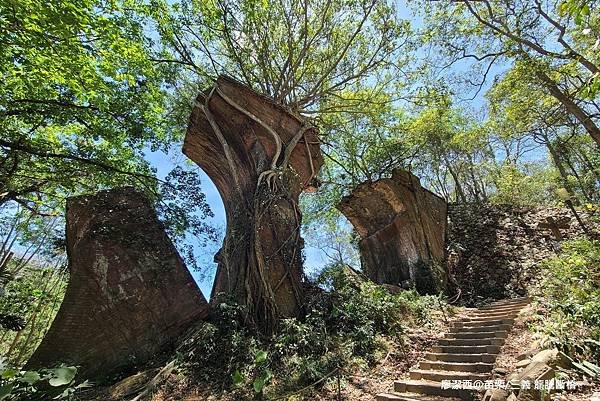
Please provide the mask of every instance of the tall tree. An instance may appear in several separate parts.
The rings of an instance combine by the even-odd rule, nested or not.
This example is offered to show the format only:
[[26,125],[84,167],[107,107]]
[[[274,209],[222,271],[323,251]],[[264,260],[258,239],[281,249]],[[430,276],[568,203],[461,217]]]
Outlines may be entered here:
[[0,92],[0,204],[12,200],[37,213],[48,212],[66,196],[79,191],[124,184],[155,186],[154,173],[143,159],[144,146],[163,147],[172,140],[171,132],[160,124],[165,94],[161,89],[161,73],[149,59],[151,41],[144,35],[144,21],[136,11],[136,1],[64,1],[10,0],[0,3],[0,40],[3,50],[0,56],[0,76],[3,83]]
[[[182,0],[172,3],[160,0],[152,2],[152,13],[156,19],[165,48],[160,62],[183,66],[192,81],[206,87],[220,74],[227,74],[297,113],[312,115],[344,109],[365,110],[387,81],[375,82],[375,78],[386,78],[381,74],[398,61],[396,50],[407,41],[409,29],[408,22],[397,20],[394,8],[385,2],[370,0],[351,1],[347,0],[312,1],[308,0],[259,1],[247,0],[212,0],[208,1]],[[321,106],[329,98],[343,99],[335,109]],[[362,92],[356,91],[356,85],[364,82],[368,76],[373,80]]]
[[478,80],[482,86],[487,75],[499,61],[527,63],[529,79],[533,80],[549,94],[559,101],[564,109],[576,119],[600,147],[600,130],[598,126],[598,109],[596,101],[599,93],[600,75],[597,39],[600,35],[600,19],[596,11],[597,1],[583,2],[575,0],[555,1],[535,0],[531,1],[484,0],[478,1],[462,0],[455,2],[437,2],[433,5],[429,5],[431,13],[427,23],[431,31],[429,35],[444,51],[451,64],[461,60],[474,60],[485,65],[485,71]]

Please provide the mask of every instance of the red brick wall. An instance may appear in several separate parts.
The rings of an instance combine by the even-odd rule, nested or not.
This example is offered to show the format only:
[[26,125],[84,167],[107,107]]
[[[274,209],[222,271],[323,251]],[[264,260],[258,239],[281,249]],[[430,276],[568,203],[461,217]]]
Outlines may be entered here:
[[28,363],[29,368],[49,367],[61,362],[81,366],[79,376],[84,377],[98,377],[145,361],[165,349],[194,321],[208,315],[208,305],[158,219],[149,201],[142,195],[131,188],[103,191],[95,195],[71,198],[67,200],[66,232],[70,277],[65,297],[56,318],[41,344]]

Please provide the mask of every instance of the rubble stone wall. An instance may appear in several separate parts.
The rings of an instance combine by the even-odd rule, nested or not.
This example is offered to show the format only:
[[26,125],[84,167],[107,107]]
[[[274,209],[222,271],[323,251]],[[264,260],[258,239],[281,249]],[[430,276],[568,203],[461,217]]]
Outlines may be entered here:
[[510,205],[478,204],[450,204],[448,208],[449,219],[448,234],[448,266],[454,294],[461,291],[460,302],[471,305],[487,299],[500,299],[515,295],[524,296],[527,288],[538,276],[540,262],[557,254],[560,248],[560,241],[583,234],[581,227],[567,208],[535,208]]

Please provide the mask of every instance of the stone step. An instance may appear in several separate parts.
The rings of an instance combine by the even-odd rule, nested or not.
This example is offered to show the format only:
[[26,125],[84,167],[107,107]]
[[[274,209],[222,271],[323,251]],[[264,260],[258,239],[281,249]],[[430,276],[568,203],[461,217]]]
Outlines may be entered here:
[[439,382],[443,380],[473,380],[471,381],[480,380],[485,381],[490,375],[474,372],[448,371],[426,370],[416,369],[409,372],[410,378],[412,380],[423,380]]
[[504,299],[492,302],[490,305],[496,305],[520,303],[529,303],[531,302],[531,298],[527,296],[523,297],[521,297],[508,299]]
[[518,308],[514,308],[503,310],[497,310],[489,311],[487,314],[486,311],[480,310],[469,315],[472,316],[479,317],[483,317],[505,315],[518,315],[524,309],[520,307]]
[[474,310],[470,310],[469,314],[452,323],[450,331],[424,356],[424,360],[420,361],[418,369],[414,369],[409,372],[410,380],[394,382],[394,393],[383,393],[376,396],[377,401],[425,401],[472,400],[475,394],[472,390],[456,389],[442,389],[441,382],[445,380],[487,380],[492,371],[494,362],[516,318],[524,307],[530,303],[530,299],[526,297],[498,301]]
[[458,321],[453,323],[452,327],[456,327],[460,328],[465,327],[476,327],[485,326],[498,325],[507,324],[511,325],[514,321],[514,319],[489,319],[487,320],[472,320]]
[[508,335],[508,331],[504,330],[499,331],[493,331],[485,332],[487,331],[475,332],[461,332],[447,333],[445,336],[446,339],[481,339],[496,338],[505,339]]
[[510,331],[512,324],[489,325],[485,325],[473,326],[457,327],[453,327],[450,331],[450,333],[480,332],[503,331]]
[[518,306],[526,305],[530,303],[529,299],[528,301],[522,300],[516,300],[518,301],[510,302],[498,302],[485,305],[482,306],[477,309],[489,309],[501,307]]
[[445,345],[441,345],[432,347],[432,352],[437,353],[443,353],[466,354],[476,354],[485,353],[494,354],[498,354],[500,350],[500,346],[496,345],[487,345],[465,346],[461,346],[455,345],[451,346]]
[[480,316],[490,316],[504,314],[516,314],[518,315],[523,309],[523,307],[509,307],[511,308],[507,308],[488,310],[483,310],[481,309],[476,312],[473,313],[473,315]]
[[514,298],[514,299],[498,301],[490,303],[486,305],[483,305],[482,308],[487,308],[496,306],[515,305],[520,305],[527,304],[531,302],[531,299],[527,298]]
[[408,380],[404,381],[396,381],[394,384],[394,391],[397,393],[408,393],[406,392],[414,393],[432,395],[446,397],[452,397],[464,399],[468,399],[469,391],[460,389],[442,389],[440,382],[421,380]]
[[512,312],[508,313],[504,312],[498,312],[500,313],[486,314],[473,313],[460,319],[462,321],[483,320],[506,319],[515,319],[519,313]]
[[477,311],[481,313],[490,312],[505,312],[518,311],[529,305],[526,303],[522,304],[507,305],[495,306],[489,306],[485,307],[477,308]]
[[474,362],[493,363],[498,355],[493,354],[483,353],[466,354],[462,353],[443,353],[429,352],[425,354],[425,359],[429,361],[457,362],[465,363],[468,362]]
[[494,365],[491,363],[473,362],[475,363],[448,362],[440,361],[421,361],[419,364],[419,368],[425,370],[452,371],[464,372],[468,372],[487,373],[492,371]]
[[442,397],[431,395],[412,393],[381,393],[376,395],[376,401],[461,401],[461,398],[446,397]]
[[438,342],[439,345],[450,346],[474,346],[489,345],[502,346],[505,342],[503,338],[495,338],[497,337],[489,338],[474,338],[466,339],[449,337],[449,338],[440,339]]

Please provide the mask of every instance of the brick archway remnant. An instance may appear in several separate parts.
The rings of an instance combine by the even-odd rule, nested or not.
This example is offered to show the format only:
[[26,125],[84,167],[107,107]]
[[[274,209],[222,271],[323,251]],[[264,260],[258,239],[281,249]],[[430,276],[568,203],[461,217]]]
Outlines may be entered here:
[[298,205],[300,192],[314,189],[314,179],[323,163],[316,127],[305,119],[294,114],[271,99],[228,77],[220,76],[212,88],[199,94],[191,115],[182,151],[206,172],[219,191],[226,211],[227,229],[223,245],[215,257],[218,266],[210,302],[217,303],[226,298],[232,298],[246,308],[248,320],[263,331],[271,330],[279,318],[298,316],[303,308],[302,257],[303,240],[300,235],[301,214]]
[[130,187],[102,191],[92,196],[79,196],[67,199],[66,226],[67,253],[70,276],[65,296],[57,315],[45,337],[26,365],[28,369],[50,367],[60,363],[80,366],[77,377],[98,378],[140,364],[170,348],[171,344],[194,322],[207,316],[209,307],[178,252],[168,237],[150,202],[144,195]]
[[359,184],[348,196],[344,197],[337,207],[348,219],[354,227],[360,238],[359,245],[363,270],[370,279],[379,284],[391,284],[406,288],[414,286],[420,293],[437,293],[446,289],[448,276],[445,261],[445,246],[447,205],[444,199],[422,187],[418,178],[409,172],[399,169],[394,169],[391,177]]

